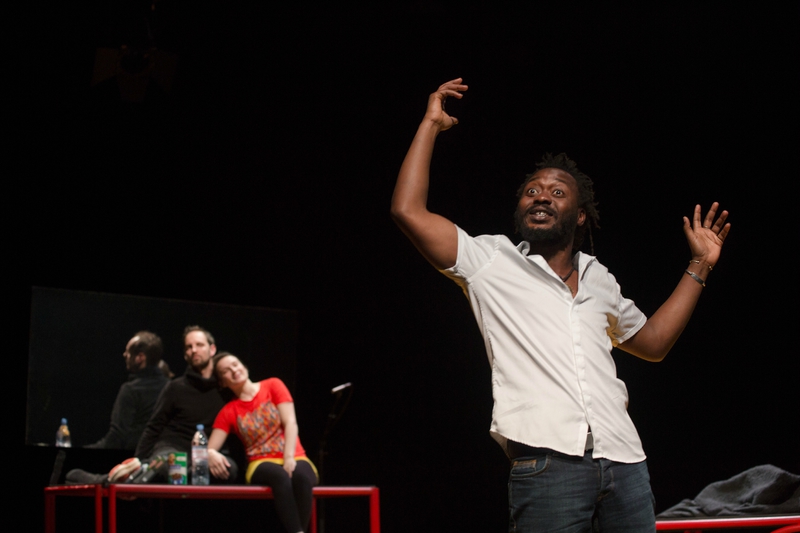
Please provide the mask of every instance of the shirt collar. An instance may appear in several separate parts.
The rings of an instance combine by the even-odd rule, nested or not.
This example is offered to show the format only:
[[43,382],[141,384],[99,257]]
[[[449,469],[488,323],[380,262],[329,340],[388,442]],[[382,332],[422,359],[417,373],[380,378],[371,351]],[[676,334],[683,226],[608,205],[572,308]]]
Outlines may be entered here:
[[[575,265],[579,275],[581,278],[590,264],[596,261],[596,257],[579,251],[573,256],[573,265]],[[517,246],[517,250],[524,256],[532,259],[541,266],[547,264],[539,254],[529,254],[530,248],[530,243],[526,241],[521,241]]]

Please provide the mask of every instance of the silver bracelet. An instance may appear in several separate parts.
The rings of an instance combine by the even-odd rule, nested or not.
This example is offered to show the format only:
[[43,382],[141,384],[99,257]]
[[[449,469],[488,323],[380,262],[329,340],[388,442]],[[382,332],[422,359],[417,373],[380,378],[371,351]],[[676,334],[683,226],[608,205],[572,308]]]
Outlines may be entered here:
[[685,273],[689,275],[697,282],[704,287],[706,286],[705,281],[697,275],[687,269],[686,268]]
[[[693,263],[700,265],[701,262],[698,260],[690,260],[689,262],[690,264]],[[709,264],[706,264],[707,268],[711,271],[713,270],[713,266]]]

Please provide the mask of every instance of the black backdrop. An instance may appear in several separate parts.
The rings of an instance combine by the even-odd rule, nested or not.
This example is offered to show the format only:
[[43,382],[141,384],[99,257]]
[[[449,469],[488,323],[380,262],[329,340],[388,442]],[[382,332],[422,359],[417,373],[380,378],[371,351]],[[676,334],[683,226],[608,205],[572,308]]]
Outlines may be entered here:
[[[429,206],[473,233],[512,232],[513,191],[543,151],[566,151],[596,183],[603,229],[595,235],[597,254],[643,311],[652,313],[678,280],[688,258],[680,217],[717,199],[731,213],[732,231],[692,321],[666,361],[654,365],[617,353],[619,375],[629,384],[631,413],[645,445],[659,511],[753,465],[771,463],[797,473],[797,294],[792,263],[797,155],[797,7],[677,3],[629,7],[549,2],[525,9],[424,2],[355,8],[159,0],[152,12],[148,4],[84,2],[34,8],[10,57],[17,77],[9,109],[15,135],[7,212],[13,270],[9,282],[12,342],[10,448],[27,466],[24,495],[36,503],[48,478],[54,450],[24,447],[25,362],[31,285],[297,310],[299,322],[296,398],[302,439],[314,451],[331,401],[329,387],[352,380],[353,404],[330,440],[328,483],[380,485],[384,531],[499,531],[505,529],[505,458],[487,434],[491,407],[489,371],[477,329],[461,291],[429,267],[388,219],[393,180],[431,92],[445,80],[462,75],[471,88],[463,100],[448,108],[462,123],[438,138]],[[159,49],[179,57],[170,92],[152,82],[140,104],[122,102],[113,80],[90,87],[96,48],[141,41],[147,19]],[[329,531],[359,531],[361,507],[339,503],[329,506]],[[73,456],[67,462],[110,462],[119,458]],[[236,515],[253,513],[230,503]]]

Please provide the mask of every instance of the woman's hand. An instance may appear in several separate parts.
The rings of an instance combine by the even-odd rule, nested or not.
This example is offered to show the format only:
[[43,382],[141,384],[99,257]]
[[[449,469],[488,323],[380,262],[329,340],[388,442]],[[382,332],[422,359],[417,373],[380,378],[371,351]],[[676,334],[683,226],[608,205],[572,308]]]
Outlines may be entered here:
[[231,465],[225,456],[219,452],[213,449],[208,449],[208,456],[209,470],[214,477],[221,479],[228,479],[229,475],[229,469]]
[[296,460],[293,458],[284,458],[284,462],[283,467],[287,473],[290,479],[296,467]]

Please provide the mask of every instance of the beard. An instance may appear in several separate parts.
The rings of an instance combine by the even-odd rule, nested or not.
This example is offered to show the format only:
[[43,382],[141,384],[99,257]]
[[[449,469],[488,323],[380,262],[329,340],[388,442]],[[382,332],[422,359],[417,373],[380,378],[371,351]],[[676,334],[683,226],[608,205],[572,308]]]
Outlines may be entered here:
[[193,369],[199,373],[201,372],[211,364],[211,358],[205,360],[205,362],[200,362],[199,364],[195,365],[190,363]]
[[555,222],[551,227],[543,228],[535,226],[531,227],[526,224],[524,219],[528,212],[517,209],[514,215],[517,232],[521,234],[522,239],[530,243],[532,248],[539,246],[554,247],[559,248],[568,246],[574,237],[577,226],[579,212],[575,211],[563,214],[563,218],[559,213],[554,216]]

